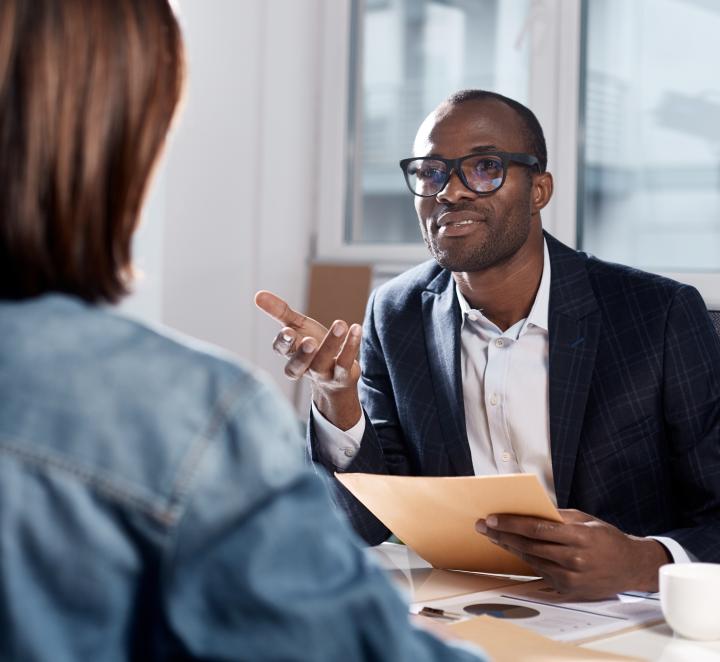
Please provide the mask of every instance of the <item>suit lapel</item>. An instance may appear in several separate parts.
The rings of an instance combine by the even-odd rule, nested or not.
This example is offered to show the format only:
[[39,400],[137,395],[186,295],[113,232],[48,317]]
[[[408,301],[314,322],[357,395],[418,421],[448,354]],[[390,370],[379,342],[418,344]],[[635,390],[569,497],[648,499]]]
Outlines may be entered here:
[[552,464],[558,507],[567,507],[587,401],[592,379],[601,326],[600,312],[588,276],[584,256],[566,247],[546,234],[551,263],[551,285],[549,309],[549,405]]
[[443,271],[428,286],[422,294],[422,311],[428,360],[438,411],[438,417],[446,450],[453,468],[457,475],[474,475],[466,429],[462,389],[462,377],[460,359],[460,330],[461,314],[454,290],[454,282],[448,271]]

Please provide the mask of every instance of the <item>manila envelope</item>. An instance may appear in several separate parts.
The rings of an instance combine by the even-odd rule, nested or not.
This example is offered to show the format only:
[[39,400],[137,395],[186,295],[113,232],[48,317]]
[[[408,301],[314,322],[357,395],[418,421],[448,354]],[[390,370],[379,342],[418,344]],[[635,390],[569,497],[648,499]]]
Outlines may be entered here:
[[490,616],[481,616],[460,622],[441,626],[449,629],[455,637],[479,645],[494,662],[555,662],[560,660],[577,662],[592,661],[618,662],[622,660],[638,660],[638,659],[582,648],[573,644],[555,641],[525,628]]
[[475,521],[494,513],[503,513],[533,516],[559,522],[562,518],[535,476],[531,474],[511,474],[488,476],[450,477],[416,477],[353,473],[335,473],[336,478],[388,528],[420,556],[437,568],[521,575],[536,575],[528,565],[515,556],[497,546],[475,530]]

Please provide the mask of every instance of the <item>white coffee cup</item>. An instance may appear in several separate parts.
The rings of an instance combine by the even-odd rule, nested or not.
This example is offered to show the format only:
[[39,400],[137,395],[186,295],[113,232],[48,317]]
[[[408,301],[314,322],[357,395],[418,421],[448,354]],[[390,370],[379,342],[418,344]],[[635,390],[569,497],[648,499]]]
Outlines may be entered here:
[[663,614],[667,622],[675,632],[685,638],[705,641],[720,639],[720,564],[704,563],[679,563],[660,566],[659,573],[660,599]]

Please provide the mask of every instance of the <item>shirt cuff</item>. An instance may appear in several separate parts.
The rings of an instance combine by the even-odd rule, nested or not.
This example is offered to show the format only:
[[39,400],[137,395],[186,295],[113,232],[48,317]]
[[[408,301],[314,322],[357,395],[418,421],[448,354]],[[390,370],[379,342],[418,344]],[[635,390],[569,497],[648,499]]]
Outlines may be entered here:
[[648,538],[656,540],[662,544],[670,554],[674,563],[683,563],[694,562],[698,560],[688,551],[687,551],[675,540],[669,537],[655,536],[648,536]]
[[339,470],[345,470],[350,464],[357,453],[365,430],[365,417],[361,415],[360,420],[352,427],[346,431],[341,430],[327,420],[322,413],[318,410],[313,401],[311,408],[315,433],[318,445],[318,454],[325,463],[329,463]]

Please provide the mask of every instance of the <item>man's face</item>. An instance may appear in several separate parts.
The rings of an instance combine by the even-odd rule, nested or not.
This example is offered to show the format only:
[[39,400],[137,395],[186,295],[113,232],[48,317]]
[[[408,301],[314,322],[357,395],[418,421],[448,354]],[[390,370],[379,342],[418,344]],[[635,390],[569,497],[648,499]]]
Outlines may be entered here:
[[[470,272],[484,270],[503,262],[516,253],[528,239],[532,215],[531,192],[531,176],[525,166],[510,162],[503,187],[488,195],[479,195],[466,188],[454,171],[444,190],[433,197],[415,197],[415,204],[424,240],[435,260],[443,267],[454,272]],[[458,158],[486,148],[509,152],[528,152],[521,119],[511,108],[495,100],[477,100],[439,108],[424,121],[417,134],[414,146],[414,156],[437,156],[445,158]]]

